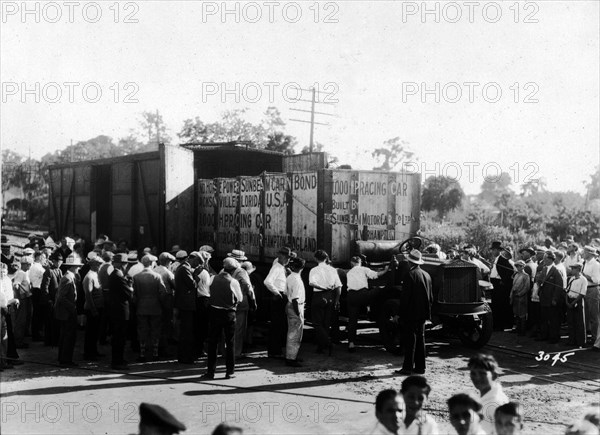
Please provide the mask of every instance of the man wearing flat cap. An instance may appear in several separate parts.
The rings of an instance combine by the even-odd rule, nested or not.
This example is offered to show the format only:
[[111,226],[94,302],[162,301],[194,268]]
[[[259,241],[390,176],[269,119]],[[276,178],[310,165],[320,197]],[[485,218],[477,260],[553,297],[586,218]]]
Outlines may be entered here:
[[84,348],[84,359],[93,361],[102,356],[98,351],[97,345],[98,343],[100,320],[104,311],[104,295],[98,277],[98,271],[103,262],[101,258],[96,255],[88,259],[89,271],[85,275],[82,282],[82,286],[84,294],[84,310],[86,317]]
[[181,262],[175,272],[175,285],[174,308],[177,312],[180,327],[178,345],[178,361],[183,364],[193,364],[196,357],[199,351],[195,349],[196,337],[196,310],[198,293],[196,283],[193,276],[193,271],[200,263],[200,256],[194,254],[188,257],[186,251],[179,251],[176,256]]
[[146,403],[141,403],[139,407],[140,418],[139,429],[139,435],[168,435],[177,434],[181,431],[186,431],[186,426],[178,420],[168,411],[159,405]]
[[554,264],[556,257],[552,251],[547,251],[544,258],[545,264],[544,276],[539,288],[540,308],[540,319],[541,323],[540,328],[540,337],[535,341],[543,341],[548,340],[549,343],[554,344],[558,342],[560,335],[561,316],[564,300],[564,294],[563,279],[560,273],[556,268]]
[[146,351],[147,345],[151,345],[152,357],[158,359],[158,349],[161,327],[161,321],[162,309],[161,302],[167,294],[166,288],[160,275],[152,270],[153,265],[157,258],[151,254],[147,254],[142,257],[141,262],[144,267],[140,273],[136,274],[133,280],[134,299],[136,300],[138,337],[140,346],[139,362],[144,362],[146,359]]
[[128,263],[127,254],[123,253],[114,254],[113,261],[113,267],[114,269],[109,278],[109,296],[110,300],[109,311],[109,316],[112,333],[111,343],[112,349],[112,357],[111,368],[118,370],[128,370],[127,363],[124,358],[124,350],[127,336],[128,322],[130,318],[130,303],[133,298],[133,290],[131,280],[126,274]]
[[213,281],[210,287],[210,309],[208,343],[208,350],[207,373],[201,378],[210,380],[214,378],[216,368],[217,350],[217,346],[223,334],[225,338],[226,379],[230,379],[234,377],[235,367],[235,336],[236,306],[242,301],[243,297],[239,282],[231,274],[239,267],[239,263],[232,258],[226,258],[223,262],[223,270],[213,278]]

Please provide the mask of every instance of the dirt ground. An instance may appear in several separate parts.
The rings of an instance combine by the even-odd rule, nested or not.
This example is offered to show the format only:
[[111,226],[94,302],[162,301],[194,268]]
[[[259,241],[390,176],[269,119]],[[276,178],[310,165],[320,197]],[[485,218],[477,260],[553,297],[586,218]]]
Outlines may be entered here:
[[[3,434],[107,434],[136,433],[138,420],[137,406],[144,401],[163,405],[188,426],[186,433],[208,433],[223,420],[242,426],[245,434],[365,433],[374,426],[374,397],[383,388],[398,388],[403,378],[392,373],[401,364],[401,358],[383,351],[376,343],[376,332],[368,329],[361,331],[358,352],[350,354],[339,344],[331,357],[314,353],[314,345],[305,342],[301,351],[306,366],[298,369],[286,367],[281,361],[268,359],[265,352],[259,349],[237,363],[237,378],[225,381],[223,364],[214,382],[200,382],[199,377],[204,373],[205,359],[193,366],[179,365],[175,360],[132,365],[131,372],[117,373],[108,368],[110,348],[106,346],[101,349],[107,356],[99,363],[83,363],[77,370],[56,367],[56,350],[34,343],[30,349],[19,351],[27,364],[1,373],[1,422]],[[504,372],[500,379],[509,397],[525,405],[526,433],[563,433],[565,424],[600,406],[600,363],[596,354],[582,349],[567,357],[568,362],[536,361],[536,355],[510,353],[496,347],[485,349],[497,357]],[[433,387],[427,407],[445,433],[452,433],[447,418],[445,402],[450,395],[462,391],[473,392],[465,362],[475,351],[463,347],[457,339],[438,335],[429,336],[427,377]],[[564,346],[544,349],[536,342],[507,333],[495,333],[491,344],[527,352],[563,352],[569,349]],[[128,361],[135,361],[135,355],[129,350]],[[79,346],[75,354],[77,359],[83,352]],[[83,336],[80,332],[77,343],[82,344]]]

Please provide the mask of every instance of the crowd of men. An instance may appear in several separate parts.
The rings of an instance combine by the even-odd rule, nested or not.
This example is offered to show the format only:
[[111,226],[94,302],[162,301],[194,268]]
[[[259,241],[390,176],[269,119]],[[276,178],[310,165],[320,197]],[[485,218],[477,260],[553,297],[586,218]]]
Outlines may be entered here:
[[[17,350],[29,347],[26,337],[58,348],[58,361],[61,366],[75,367],[74,352],[78,328],[85,326],[83,360],[95,361],[105,356],[99,352],[99,344],[111,344],[111,368],[118,370],[128,370],[128,363],[124,357],[127,340],[138,354],[137,362],[168,356],[168,344],[176,344],[178,363],[193,364],[203,356],[207,356],[207,371],[203,377],[212,380],[215,376],[217,355],[220,347],[225,357],[227,379],[234,378],[235,358],[242,357],[248,334],[249,316],[258,308],[254,287],[259,284],[250,277],[256,269],[241,250],[232,250],[223,261],[220,273],[214,270],[210,263],[214,249],[206,245],[188,254],[177,246],[157,256],[152,248],[146,248],[140,253],[128,250],[123,242],[116,244],[103,235],[97,239],[93,250],[84,253],[84,241],[66,237],[58,244],[33,235],[17,261],[7,237],[3,234],[0,304],[2,311],[1,323],[0,370],[21,364]],[[271,313],[274,324],[269,337],[269,357],[284,359],[289,366],[300,366],[298,354],[303,335],[305,292],[304,284],[300,276],[306,262],[295,256],[290,248],[281,248],[263,285],[272,293]],[[315,282],[327,286],[325,277],[315,278]],[[330,273],[338,274],[331,266],[327,266]],[[339,285],[335,304],[339,304]]]
[[461,254],[465,260],[477,263],[483,277],[489,276],[489,280],[493,286],[492,293],[492,309],[495,328],[499,330],[509,329],[520,335],[528,334],[537,340],[555,344],[559,342],[561,324],[568,324],[568,338],[565,344],[581,348],[588,346],[593,351],[600,352],[600,312],[599,308],[600,296],[600,264],[597,259],[600,254],[600,240],[594,239],[591,244],[581,247],[570,238],[554,247],[550,239],[546,239],[545,244],[522,248],[517,252],[520,258],[516,259],[511,247],[495,240],[490,247],[491,261],[486,264],[479,259],[475,250],[469,246],[462,249]]

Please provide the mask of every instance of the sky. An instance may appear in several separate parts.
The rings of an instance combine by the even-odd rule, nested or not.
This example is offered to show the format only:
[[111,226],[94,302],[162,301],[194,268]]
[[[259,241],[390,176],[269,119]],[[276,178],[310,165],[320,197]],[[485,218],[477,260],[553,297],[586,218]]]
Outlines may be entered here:
[[175,1],[111,2],[28,2],[26,14],[22,2],[1,2],[0,71],[2,86],[0,146],[37,157],[104,133],[117,140],[137,126],[140,112],[160,110],[173,139],[188,117],[214,122],[224,110],[247,107],[249,120],[258,120],[269,105],[280,109],[288,132],[299,139],[299,149],[309,143],[309,124],[290,120],[309,120],[310,114],[290,109],[310,110],[309,93],[296,91],[316,85],[322,99],[336,104],[316,104],[316,111],[335,115],[316,114],[316,121],[330,125],[315,125],[315,141],[324,144],[325,150],[357,169],[370,169],[375,165],[370,153],[389,139],[399,136],[419,158],[404,168],[426,176],[446,175],[458,180],[467,194],[477,193],[485,175],[493,179],[501,170],[509,173],[516,185],[543,177],[549,190],[585,192],[584,183],[600,162],[599,101],[599,1],[478,2],[404,2],[400,1],[296,2],[211,2]]

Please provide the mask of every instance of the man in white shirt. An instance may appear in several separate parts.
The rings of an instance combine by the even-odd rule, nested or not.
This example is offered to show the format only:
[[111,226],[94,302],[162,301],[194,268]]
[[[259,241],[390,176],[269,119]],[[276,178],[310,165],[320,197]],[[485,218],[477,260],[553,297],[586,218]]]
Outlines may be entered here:
[[566,288],[567,282],[567,268],[566,270],[564,263],[563,265],[564,253],[559,250],[555,252],[555,262],[554,260],[555,267],[559,272],[561,275],[563,279],[563,288]]
[[585,319],[584,306],[584,298],[587,292],[587,287],[588,283],[586,278],[581,275],[582,263],[576,263],[571,265],[571,276],[569,277],[566,289],[567,293],[567,318],[569,334],[569,339],[568,344],[580,347],[584,346],[586,341]]
[[33,258],[30,256],[25,256],[21,258],[21,269],[16,272],[13,278],[13,287],[15,296],[20,302],[19,307],[16,311],[13,318],[13,323],[15,342],[17,348],[28,348],[29,346],[24,341],[30,326],[31,315],[32,311],[31,296],[31,284],[28,271],[33,263]]
[[289,262],[291,255],[291,249],[284,247],[279,250],[271,268],[264,282],[265,287],[272,293],[271,307],[270,312],[271,328],[269,332],[268,355],[271,358],[283,358],[283,353],[282,348],[286,347],[287,329],[286,305],[287,301],[286,292],[286,271],[285,267]]
[[361,257],[353,256],[351,259],[352,268],[347,273],[347,306],[349,319],[348,328],[348,352],[355,352],[355,347],[354,343],[356,338],[358,318],[358,315],[362,307],[369,305],[377,294],[376,290],[369,290],[368,279],[375,279],[387,273],[388,267],[378,273],[362,265]]
[[288,323],[288,327],[286,347],[286,365],[296,367],[300,367],[301,365],[297,358],[303,335],[305,294],[305,288],[300,274],[305,265],[305,260],[298,258],[294,258],[290,260],[289,265],[291,272],[286,281],[287,304],[286,309]]
[[600,335],[596,332],[600,326],[600,312],[599,308],[600,292],[600,264],[597,260],[598,253],[595,247],[589,246],[585,246],[583,252],[584,263],[582,273],[588,282],[587,292],[585,298],[585,306],[586,328],[587,332],[592,336],[591,342],[596,346],[594,342]]
[[315,259],[318,264],[309,272],[309,284],[313,289],[311,310],[312,320],[315,329],[317,344],[317,353],[324,353],[325,348],[329,348],[329,354],[331,354],[332,346],[330,335],[331,320],[335,310],[339,310],[339,302],[342,285],[337,272],[334,268],[327,264],[328,254],[322,250],[317,250],[314,255]]
[[29,270],[29,277],[31,285],[32,299],[32,318],[31,323],[32,341],[43,341],[42,334],[43,326],[45,323],[45,315],[46,311],[44,306],[40,303],[41,293],[41,285],[45,269],[44,265],[46,261],[45,255],[41,252],[37,251],[33,255],[34,262]]

